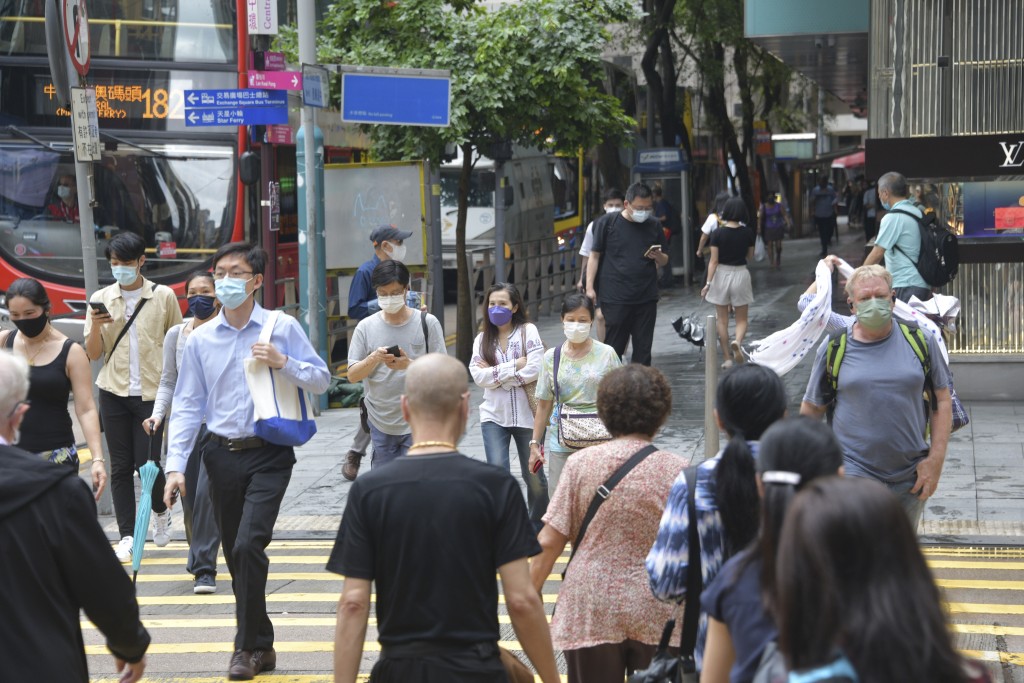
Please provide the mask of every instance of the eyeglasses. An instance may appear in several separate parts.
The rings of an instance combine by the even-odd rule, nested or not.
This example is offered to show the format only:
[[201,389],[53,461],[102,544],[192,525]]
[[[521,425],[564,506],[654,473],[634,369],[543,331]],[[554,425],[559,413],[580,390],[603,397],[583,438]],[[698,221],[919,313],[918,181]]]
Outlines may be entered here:
[[245,279],[247,275],[253,275],[253,271],[234,271],[227,273],[220,271],[215,271],[213,275],[214,280],[221,280],[227,277],[234,279]]
[[24,405],[28,406],[32,405],[30,400],[24,400],[16,403],[12,409],[7,415],[7,419],[10,419],[16,413],[20,406]]

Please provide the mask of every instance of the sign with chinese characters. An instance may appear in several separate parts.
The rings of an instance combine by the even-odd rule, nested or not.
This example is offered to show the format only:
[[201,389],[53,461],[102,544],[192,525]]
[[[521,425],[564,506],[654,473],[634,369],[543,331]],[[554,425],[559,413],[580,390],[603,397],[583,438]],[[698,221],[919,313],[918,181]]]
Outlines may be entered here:
[[265,139],[266,143],[277,144],[290,145],[294,143],[294,139],[292,129],[290,125],[272,125],[266,126]]
[[276,35],[278,31],[278,23],[277,0],[246,0],[247,10],[247,30],[250,35]]
[[283,91],[272,91],[249,89],[226,89],[224,90],[186,90],[185,95],[186,108],[205,107],[256,107],[271,106],[276,107],[287,106],[287,93]]
[[314,65],[302,64],[302,75],[303,105],[324,109],[329,103],[329,74],[326,68]]
[[429,126],[448,126],[450,119],[450,78],[447,73],[365,67],[357,67],[358,71],[342,71],[342,96],[341,119],[346,122],[378,124]]
[[283,90],[300,91],[303,89],[302,82],[302,73],[293,71],[250,71],[248,74],[248,84],[250,88],[273,90]]
[[81,162],[100,161],[102,157],[98,123],[96,94],[94,88],[71,88],[72,126],[74,140],[75,160]]
[[253,107],[245,108],[240,107],[236,108],[205,108],[187,109],[186,114],[186,126],[222,126],[261,125],[287,123],[288,117],[288,107]]

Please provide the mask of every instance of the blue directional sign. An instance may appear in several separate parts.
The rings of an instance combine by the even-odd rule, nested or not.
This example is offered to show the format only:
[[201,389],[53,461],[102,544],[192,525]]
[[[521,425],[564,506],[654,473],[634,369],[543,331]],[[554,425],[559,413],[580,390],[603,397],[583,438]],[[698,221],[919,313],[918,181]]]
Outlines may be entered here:
[[450,121],[450,79],[446,77],[420,76],[342,72],[342,121],[349,122],[380,124],[429,126],[448,126]]
[[287,105],[287,92],[283,91],[251,89],[228,89],[224,90],[185,90],[185,108],[205,108],[214,107],[218,108],[261,107],[278,107]]
[[288,109],[286,105],[279,107],[193,108],[185,111],[186,126],[226,126],[279,124],[288,122]]

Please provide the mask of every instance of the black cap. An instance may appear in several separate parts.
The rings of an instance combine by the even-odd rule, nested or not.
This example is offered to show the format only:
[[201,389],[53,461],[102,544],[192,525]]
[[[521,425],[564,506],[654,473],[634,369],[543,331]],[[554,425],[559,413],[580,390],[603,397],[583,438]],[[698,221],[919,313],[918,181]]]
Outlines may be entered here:
[[396,226],[386,224],[378,227],[370,234],[370,239],[375,245],[379,245],[385,241],[395,241],[408,239],[412,236],[413,232],[399,230]]

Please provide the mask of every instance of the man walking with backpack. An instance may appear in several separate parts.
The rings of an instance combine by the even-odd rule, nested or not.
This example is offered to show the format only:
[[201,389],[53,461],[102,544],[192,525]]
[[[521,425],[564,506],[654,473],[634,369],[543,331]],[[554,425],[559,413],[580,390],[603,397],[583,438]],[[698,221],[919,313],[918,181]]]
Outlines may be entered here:
[[894,172],[883,174],[877,184],[877,198],[882,207],[888,212],[882,219],[874,247],[865,260],[864,265],[880,264],[884,257],[886,269],[891,273],[894,291],[898,299],[908,303],[912,295],[923,301],[933,298],[931,289],[920,273],[917,264],[921,254],[921,235],[918,221],[924,216],[922,210],[909,200],[908,184],[904,175]]
[[[892,320],[894,304],[891,275],[879,265],[856,268],[845,287],[856,317],[852,326],[827,340],[818,350],[800,412],[816,418],[828,412],[831,425],[843,450],[845,474],[878,480],[899,497],[915,529],[927,500],[938,486],[952,425],[951,376],[936,340],[912,324]],[[927,393],[929,405],[927,409],[922,397]],[[930,427],[930,445],[925,437]]]

